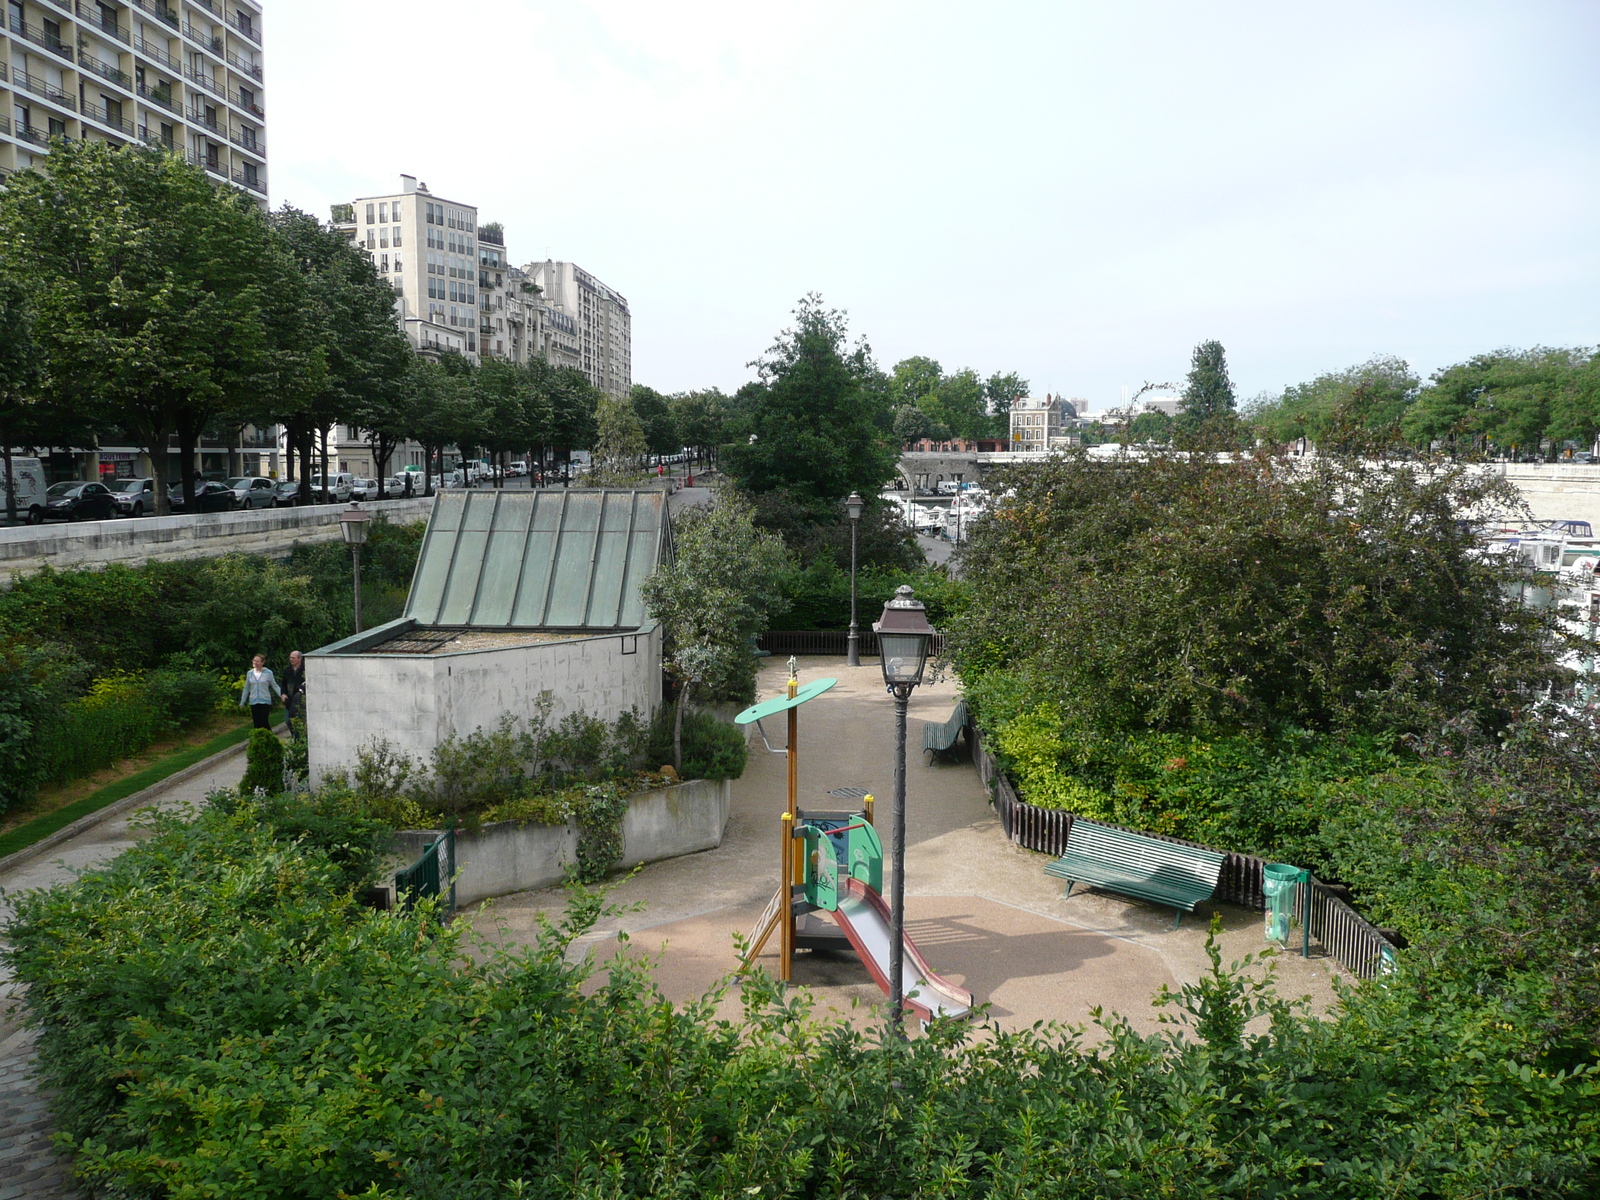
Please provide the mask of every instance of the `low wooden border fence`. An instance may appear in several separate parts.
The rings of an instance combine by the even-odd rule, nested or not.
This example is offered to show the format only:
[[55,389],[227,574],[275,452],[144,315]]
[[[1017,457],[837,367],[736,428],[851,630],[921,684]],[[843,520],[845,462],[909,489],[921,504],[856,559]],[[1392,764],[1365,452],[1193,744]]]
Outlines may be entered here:
[[[1360,978],[1371,978],[1392,968],[1393,947],[1374,926],[1312,876],[1307,884],[1297,885],[1294,908],[1297,918],[1308,924],[1311,936],[1328,954]],[[983,745],[982,735],[974,724],[967,727],[975,765],[987,788],[1006,837],[1018,846],[1058,856],[1064,853],[1074,818],[1067,811],[1038,808],[1021,800],[1007,777]],[[1226,854],[1214,898],[1261,912],[1268,906],[1263,885],[1266,858],[1208,847],[1188,840],[1132,829],[1143,836]]]

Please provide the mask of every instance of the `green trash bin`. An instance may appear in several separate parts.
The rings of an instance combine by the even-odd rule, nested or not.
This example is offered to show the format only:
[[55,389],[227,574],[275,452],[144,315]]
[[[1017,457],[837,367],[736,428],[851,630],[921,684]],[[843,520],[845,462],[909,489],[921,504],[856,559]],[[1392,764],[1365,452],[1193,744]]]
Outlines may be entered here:
[[1308,871],[1288,864],[1274,863],[1263,867],[1263,891],[1267,901],[1265,932],[1266,941],[1276,941],[1287,946],[1292,922],[1296,885],[1307,879]]

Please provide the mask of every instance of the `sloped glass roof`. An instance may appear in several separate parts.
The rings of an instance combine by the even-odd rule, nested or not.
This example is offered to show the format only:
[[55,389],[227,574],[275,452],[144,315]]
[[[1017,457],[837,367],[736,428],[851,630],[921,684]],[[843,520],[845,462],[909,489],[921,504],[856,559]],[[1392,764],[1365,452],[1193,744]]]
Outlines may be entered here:
[[471,627],[593,629],[637,628],[647,620],[639,587],[671,547],[665,492],[603,489],[545,489],[528,491],[447,491],[439,493],[425,534],[405,613],[421,624]]

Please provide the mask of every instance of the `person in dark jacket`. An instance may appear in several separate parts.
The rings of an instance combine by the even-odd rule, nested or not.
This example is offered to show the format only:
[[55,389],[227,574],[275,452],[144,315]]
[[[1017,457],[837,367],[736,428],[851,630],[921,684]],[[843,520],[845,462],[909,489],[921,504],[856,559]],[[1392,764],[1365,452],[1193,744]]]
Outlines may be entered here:
[[264,656],[259,654],[254,657],[251,669],[246,674],[240,701],[240,707],[248,707],[251,711],[255,728],[270,729],[270,714],[274,695],[282,696],[281,689],[273,673],[264,664]]
[[302,652],[295,650],[289,654],[289,665],[282,679],[282,691],[286,719],[289,724],[291,737],[298,737],[294,721],[304,718],[303,704],[304,700],[305,676]]

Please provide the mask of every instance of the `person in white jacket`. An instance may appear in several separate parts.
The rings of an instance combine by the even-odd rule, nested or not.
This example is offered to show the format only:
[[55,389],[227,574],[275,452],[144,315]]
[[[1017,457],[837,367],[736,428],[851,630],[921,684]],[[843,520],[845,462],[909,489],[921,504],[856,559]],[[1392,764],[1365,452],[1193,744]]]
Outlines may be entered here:
[[251,669],[246,674],[239,707],[248,707],[251,711],[255,728],[270,729],[270,713],[275,695],[281,697],[282,692],[273,672],[264,665],[264,656],[259,654],[254,657]]

